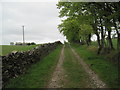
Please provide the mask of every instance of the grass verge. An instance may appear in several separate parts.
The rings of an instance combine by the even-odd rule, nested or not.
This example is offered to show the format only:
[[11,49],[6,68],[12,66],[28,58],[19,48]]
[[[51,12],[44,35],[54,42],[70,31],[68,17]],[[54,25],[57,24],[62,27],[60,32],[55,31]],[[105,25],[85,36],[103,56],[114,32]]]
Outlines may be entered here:
[[42,88],[46,87],[46,86],[48,82],[51,77],[51,75],[53,72],[59,58],[60,53],[61,51],[61,47],[63,46],[60,46],[56,49],[42,60],[31,66],[26,73],[27,74],[24,74],[16,78],[10,80],[9,84],[8,85],[7,84],[5,88]]
[[76,45],[75,44],[71,46],[77,51],[77,52],[84,60],[90,67],[93,71],[95,71],[104,82],[111,88],[117,88],[119,87],[118,82],[118,68],[113,64],[107,60],[106,61],[105,57],[98,55],[97,55],[95,51],[97,50],[90,50],[89,47],[85,46],[82,46]]
[[63,67],[65,71],[65,75],[67,80],[64,86],[64,88],[84,88],[89,87],[87,86],[89,81],[88,76],[84,70],[83,70],[81,65],[80,65],[78,61],[75,57],[70,48],[68,45],[66,45],[65,50],[65,56],[64,60]]
[[1,55],[6,55],[11,52],[14,51],[26,51],[31,49],[37,46],[37,45],[24,46],[10,45],[0,45],[0,47],[2,47],[0,51],[1,51],[0,54]]

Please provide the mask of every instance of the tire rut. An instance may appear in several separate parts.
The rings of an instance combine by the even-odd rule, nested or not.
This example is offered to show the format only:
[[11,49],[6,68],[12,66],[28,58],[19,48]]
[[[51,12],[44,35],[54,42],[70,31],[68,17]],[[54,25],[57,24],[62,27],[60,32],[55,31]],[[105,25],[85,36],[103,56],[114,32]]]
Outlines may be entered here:
[[94,73],[94,71],[92,71],[89,67],[80,57],[72,47],[70,45],[71,51],[72,51],[74,55],[82,66],[83,66],[83,70],[84,69],[86,73],[88,73],[90,81],[92,81],[88,84],[91,84],[89,86],[91,87],[92,85],[92,88],[107,88],[107,85],[101,80],[100,79],[97,74]]
[[64,58],[64,47],[65,47],[64,45],[61,51],[60,57],[54,72],[53,73],[52,77],[47,87],[48,88],[61,88],[64,86],[59,82],[63,81],[64,77],[64,71],[62,66]]

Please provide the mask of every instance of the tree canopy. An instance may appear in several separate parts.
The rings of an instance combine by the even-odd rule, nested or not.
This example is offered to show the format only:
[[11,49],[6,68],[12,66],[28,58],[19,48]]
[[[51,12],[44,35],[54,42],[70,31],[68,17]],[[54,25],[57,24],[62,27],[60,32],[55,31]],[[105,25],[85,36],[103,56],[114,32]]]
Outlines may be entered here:
[[[120,9],[120,3],[118,2],[60,2],[57,4],[57,8],[60,9],[59,16],[60,18],[65,17],[67,18],[64,20],[62,20],[62,22],[58,27],[61,33],[67,38],[69,42],[72,42],[90,45],[91,41],[92,34],[97,36],[97,40],[99,48],[98,49],[98,53],[99,53],[106,48],[110,50],[114,49],[112,41],[112,34],[114,31],[114,37],[117,36],[117,47],[119,51],[120,49],[120,12],[119,7]],[[106,42],[107,40],[107,44]]]

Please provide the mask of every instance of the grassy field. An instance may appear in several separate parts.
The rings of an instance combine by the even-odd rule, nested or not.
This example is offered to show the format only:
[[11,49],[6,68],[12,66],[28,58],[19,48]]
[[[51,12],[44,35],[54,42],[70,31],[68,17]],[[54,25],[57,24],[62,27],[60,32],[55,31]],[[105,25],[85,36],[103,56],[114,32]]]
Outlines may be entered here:
[[[114,48],[117,49],[117,39],[112,39],[113,45]],[[94,41],[91,43],[92,45],[97,47],[98,45],[97,41]],[[108,43],[105,39],[106,45]]]
[[118,68],[113,64],[107,60],[106,59],[104,56],[97,55],[96,52],[96,47],[94,46],[89,46],[91,47],[76,45],[72,45],[73,47],[77,52],[84,60],[90,67],[90,68],[98,74],[101,78],[108,86],[109,87],[113,88],[117,88],[119,87],[118,84]]
[[117,39],[112,39],[113,45],[116,50],[117,48]]
[[61,47],[63,46],[60,46],[56,49],[46,57],[44,59],[33,65],[29,68],[26,74],[22,75],[17,78],[13,79],[11,79],[9,83],[6,87],[7,88],[45,88],[48,83],[50,78],[51,78],[51,74],[52,74],[55,68],[56,64],[58,61],[61,50]]
[[67,45],[66,44],[65,51],[65,59],[63,65],[65,72],[65,74],[68,76],[66,78],[67,80],[64,87],[67,88],[84,88],[88,87],[89,84],[87,83],[90,82],[88,78],[88,76],[80,64],[75,57],[71,51],[70,47]]
[[10,45],[0,45],[0,47],[3,47],[1,49],[3,50],[0,50],[1,51],[3,52],[0,52],[0,55],[6,55],[11,52],[14,51],[26,51],[31,49],[37,46],[35,45],[26,46],[22,46]]

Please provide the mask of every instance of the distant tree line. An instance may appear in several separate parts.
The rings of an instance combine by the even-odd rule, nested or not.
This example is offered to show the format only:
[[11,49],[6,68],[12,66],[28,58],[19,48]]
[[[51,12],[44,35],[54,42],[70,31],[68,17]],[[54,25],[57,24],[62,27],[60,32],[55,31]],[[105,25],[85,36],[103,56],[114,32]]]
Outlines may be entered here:
[[15,42],[10,42],[10,45],[35,45],[37,44],[33,42],[29,43],[23,43],[19,42],[13,43]]
[[57,4],[57,8],[60,9],[59,16],[60,17],[64,17],[67,19],[62,20],[62,22],[58,27],[60,31],[68,40],[70,42],[78,43],[78,42],[82,44],[86,44],[89,46],[91,43],[91,39],[92,35],[96,35],[97,36],[98,48],[98,53],[99,55],[102,51],[106,50],[110,51],[114,49],[112,39],[112,37],[116,37],[117,39],[117,50],[120,50],[120,2],[60,2]]

